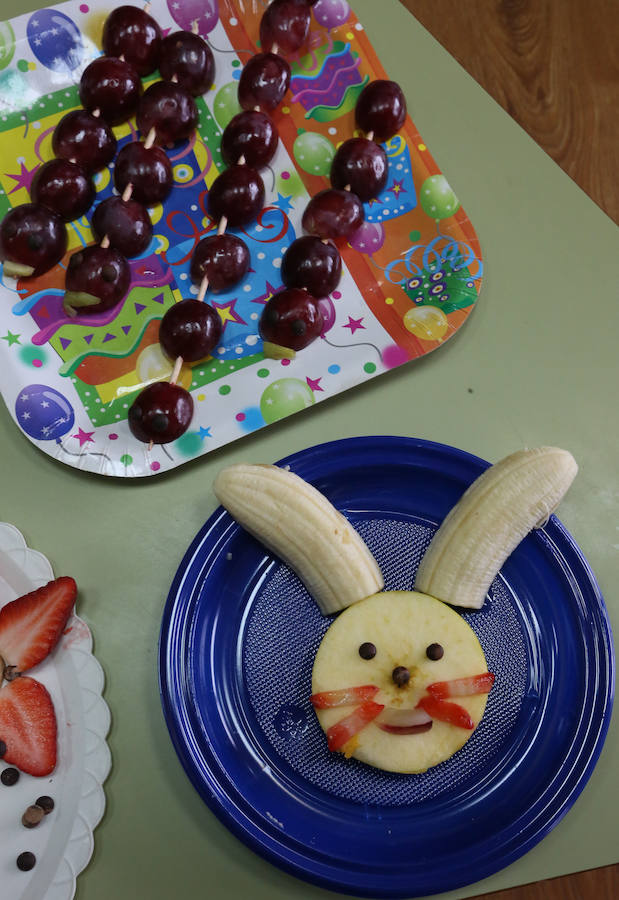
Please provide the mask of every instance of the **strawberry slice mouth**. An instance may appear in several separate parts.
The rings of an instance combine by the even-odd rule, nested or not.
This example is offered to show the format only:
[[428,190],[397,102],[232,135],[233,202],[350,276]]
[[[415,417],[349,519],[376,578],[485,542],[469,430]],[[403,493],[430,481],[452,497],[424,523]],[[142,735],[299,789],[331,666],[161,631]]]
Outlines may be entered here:
[[431,716],[422,709],[418,708],[404,709],[393,709],[389,708],[384,710],[375,720],[375,724],[382,730],[388,733],[398,735],[420,734],[431,729],[433,724]]

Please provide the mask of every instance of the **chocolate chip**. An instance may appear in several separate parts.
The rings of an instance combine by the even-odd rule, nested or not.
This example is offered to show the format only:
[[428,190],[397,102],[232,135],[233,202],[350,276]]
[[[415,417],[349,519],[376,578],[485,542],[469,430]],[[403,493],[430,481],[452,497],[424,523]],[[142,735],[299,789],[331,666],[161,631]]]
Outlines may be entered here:
[[34,854],[29,851],[25,851],[20,854],[17,858],[16,863],[18,868],[22,871],[29,871],[33,868],[36,863],[36,858]]
[[396,686],[401,687],[405,686],[409,682],[410,678],[410,672],[406,667],[402,666],[398,666],[393,669],[392,674],[392,678]]
[[54,808],[55,804],[53,799],[47,795],[43,795],[38,798],[35,802],[36,806],[41,808],[46,815],[50,813]]
[[444,650],[442,646],[438,643],[431,643],[426,649],[426,655],[429,659],[434,661],[438,660],[442,658],[444,654]]
[[0,740],[0,758],[4,757],[5,754],[7,749],[6,745],[4,741]]
[[19,779],[20,775],[19,771],[13,767],[5,768],[0,775],[0,781],[6,786],[12,786],[16,784]]
[[294,319],[291,324],[291,330],[294,336],[301,336],[305,334],[306,330],[306,325],[304,321],[300,319]]
[[25,810],[21,820],[23,825],[27,828],[34,828],[39,824],[44,817],[45,813],[41,807],[37,805],[31,805]]
[[373,643],[369,642],[365,642],[361,644],[358,651],[360,656],[364,659],[369,660],[375,657],[377,652],[377,648]]

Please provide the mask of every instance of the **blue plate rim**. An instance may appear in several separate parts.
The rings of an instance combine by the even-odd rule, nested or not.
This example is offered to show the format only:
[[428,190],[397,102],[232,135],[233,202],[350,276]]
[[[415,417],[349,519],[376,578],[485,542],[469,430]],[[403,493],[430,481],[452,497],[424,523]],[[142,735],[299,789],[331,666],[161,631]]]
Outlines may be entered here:
[[[457,866],[447,875],[420,881],[405,873],[388,885],[367,882],[368,873],[356,873],[306,859],[294,848],[290,848],[252,823],[221,789],[216,777],[198,769],[182,687],[185,673],[182,657],[177,651],[182,649],[182,592],[186,578],[205,548],[209,548],[203,567],[230,534],[241,530],[223,508],[218,507],[200,530],[185,553],[172,582],[163,615],[159,640],[159,689],[165,721],[179,759],[192,784],[209,808],[232,833],[257,854],[292,875],[329,890],[369,897],[409,897],[438,893],[474,883],[500,870],[525,854],[551,831],[570,809],[589,780],[601,752],[609,727],[614,698],[615,670],[613,638],[608,614],[599,585],[584,555],[566,528],[553,515],[544,530],[568,554],[587,580],[587,587],[596,599],[601,641],[605,654],[607,676],[599,714],[595,734],[587,733],[591,747],[582,759],[580,754],[570,768],[571,776],[577,767],[577,780],[572,779],[565,795],[554,794],[551,810],[547,802],[537,816],[539,823],[527,837],[514,843],[513,836],[505,848],[495,847],[492,855],[479,857],[472,874]],[[419,438],[383,435],[347,438],[321,443],[278,460],[277,465],[290,466],[309,482],[324,473],[324,468],[341,468],[341,459],[349,454],[366,457],[371,452],[382,460],[394,456],[401,465],[413,464],[412,455],[440,454],[451,461],[470,482],[491,464],[470,453],[448,445]]]

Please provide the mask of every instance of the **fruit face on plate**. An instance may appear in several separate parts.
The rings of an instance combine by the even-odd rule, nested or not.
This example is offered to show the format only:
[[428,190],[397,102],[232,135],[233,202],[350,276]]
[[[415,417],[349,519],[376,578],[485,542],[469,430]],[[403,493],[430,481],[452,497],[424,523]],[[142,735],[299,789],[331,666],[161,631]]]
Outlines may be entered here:
[[[477,637],[461,615],[434,597],[411,591],[395,591],[376,594],[350,606],[339,615],[327,632],[316,654],[312,676],[312,695],[351,687],[373,685],[378,688],[370,700],[352,699],[350,705],[315,709],[320,725],[327,732],[365,703],[377,704],[385,708],[358,731],[341,749],[347,755],[384,770],[402,773],[422,772],[449,758],[464,745],[481,719],[486,705],[487,693],[461,694],[463,683],[452,689],[427,691],[431,685],[456,679],[471,679],[471,690],[489,690],[493,677],[486,675],[487,685],[472,677],[487,672],[487,663]],[[431,699],[426,708],[433,724],[409,729],[404,724],[423,698]],[[464,712],[462,721],[471,720],[467,728],[436,719],[436,693],[443,699],[439,703],[439,715],[455,706]],[[416,709],[421,722],[423,710]],[[408,680],[402,670],[408,670]]]

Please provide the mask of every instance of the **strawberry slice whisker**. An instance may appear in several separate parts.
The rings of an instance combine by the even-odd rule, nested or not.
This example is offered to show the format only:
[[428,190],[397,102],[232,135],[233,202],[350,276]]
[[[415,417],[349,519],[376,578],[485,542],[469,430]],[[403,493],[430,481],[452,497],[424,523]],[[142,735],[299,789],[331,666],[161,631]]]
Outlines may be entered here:
[[329,751],[334,752],[341,750],[350,739],[375,719],[384,708],[384,706],[369,700],[360,705],[351,713],[331,726],[326,732]]
[[376,718],[376,725],[384,731],[389,733],[402,735],[409,734],[416,734],[424,732],[428,730],[432,727],[432,717],[421,708],[399,709],[387,708]]
[[459,705],[446,700],[438,699],[431,695],[425,695],[419,701],[417,705],[434,719],[469,730],[473,730],[475,725],[471,717],[466,709]]
[[477,675],[439,682],[435,682],[429,685],[426,690],[429,694],[438,699],[444,699],[452,697],[469,696],[489,693],[494,683],[495,675],[489,672],[485,672]]
[[371,699],[378,693],[379,689],[377,685],[362,685],[364,686],[349,687],[341,689],[316,693],[310,696],[310,701],[315,708],[322,709],[357,704]]

